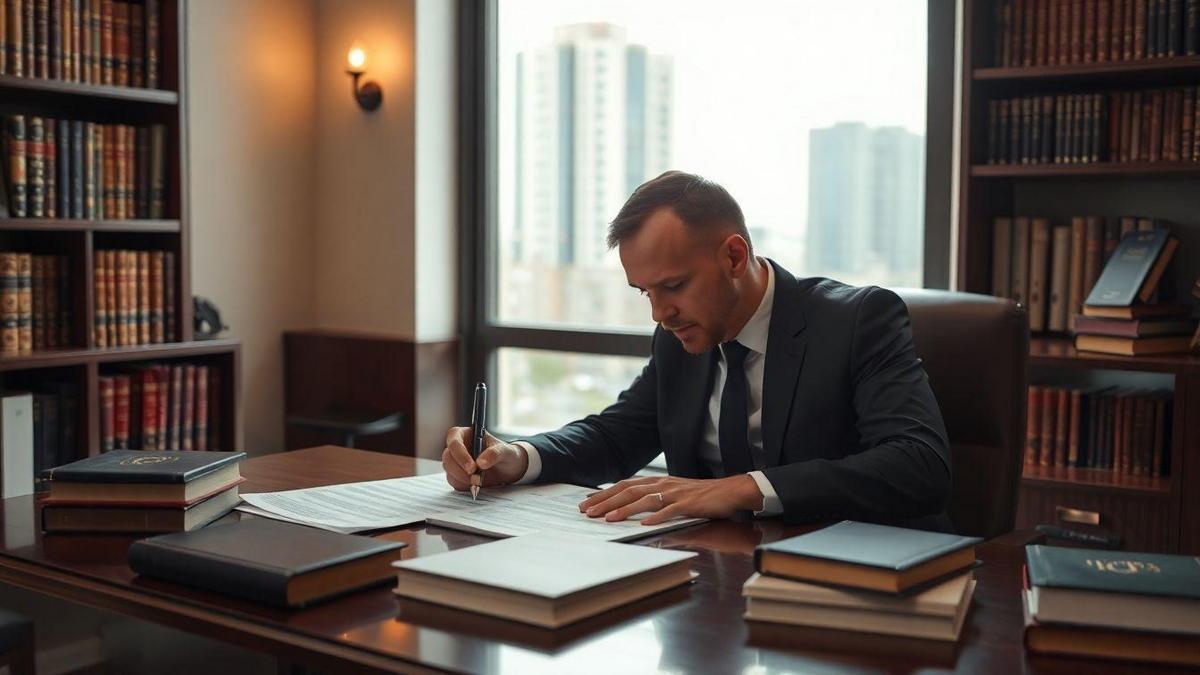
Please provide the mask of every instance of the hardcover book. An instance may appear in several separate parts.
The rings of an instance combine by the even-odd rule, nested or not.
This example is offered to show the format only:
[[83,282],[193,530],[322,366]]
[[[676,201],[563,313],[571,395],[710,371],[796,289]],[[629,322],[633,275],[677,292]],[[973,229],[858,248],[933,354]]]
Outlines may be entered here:
[[851,521],[843,521],[826,528],[757,547],[755,551],[755,567],[761,573],[801,580],[897,593],[972,565],[975,561],[974,547],[982,539]]
[[1170,235],[1168,230],[1160,228],[1129,233],[1122,238],[1111,258],[1105,266],[1084,304],[1099,307],[1130,306],[1138,299],[1147,303],[1179,242]]
[[110,452],[76,461],[51,470],[49,476],[52,481],[93,483],[188,483],[231,464],[235,464],[247,455],[243,452],[202,452],[114,450]]
[[282,608],[301,607],[319,600],[393,579],[391,562],[399,557],[404,543],[338,533],[265,519],[256,518],[187,532],[163,535],[134,542],[129,551],[129,566],[138,574]]

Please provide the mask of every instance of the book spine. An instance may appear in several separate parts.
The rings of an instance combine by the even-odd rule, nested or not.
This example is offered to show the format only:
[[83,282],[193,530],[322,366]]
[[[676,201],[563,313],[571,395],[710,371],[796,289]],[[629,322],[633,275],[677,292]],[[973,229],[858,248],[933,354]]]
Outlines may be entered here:
[[0,331],[0,342],[4,354],[16,354],[20,352],[19,343],[19,265],[17,253],[3,252],[0,256],[0,320],[2,324]]
[[1070,230],[1069,277],[1064,330],[1070,330],[1073,324],[1074,317],[1082,312],[1082,303],[1085,280],[1084,265],[1087,230],[1086,217],[1073,217]]
[[151,343],[150,326],[150,252],[141,250],[137,255],[138,299],[138,344],[145,345]]
[[1047,64],[1048,20],[1048,0],[1035,0],[1035,24],[1034,65],[1040,66]]
[[1027,388],[1027,421],[1024,464],[1028,466],[1036,466],[1040,464],[1040,449],[1041,433],[1040,426],[1042,407],[1043,387],[1034,385]]
[[45,256],[35,255],[31,259],[32,273],[32,351],[44,351],[47,347],[46,332],[45,328],[46,318],[45,298],[46,292],[45,287],[46,281]]
[[70,214],[59,212],[57,206],[59,183],[57,179],[57,150],[60,143],[66,144],[69,140],[64,137],[60,138],[56,132],[56,120],[49,118],[44,119],[45,131],[45,199],[43,208],[46,218],[66,217]]
[[1047,274],[1049,265],[1051,234],[1049,223],[1045,218],[1033,218],[1031,232],[1029,280],[1029,304],[1030,328],[1032,332],[1040,332],[1046,329],[1046,314],[1048,294]]
[[171,382],[169,427],[170,431],[169,450],[182,450],[181,441],[182,420],[181,415],[181,399],[183,388],[183,374],[182,367],[178,365],[173,365],[170,372]]
[[113,125],[114,149],[114,218],[119,219],[126,219],[130,217],[126,210],[126,184],[125,179],[127,172],[127,126],[119,125]]
[[1070,422],[1068,431],[1066,466],[1075,467],[1079,466],[1080,456],[1081,416],[1083,411],[1082,406],[1082,392],[1077,389],[1070,390],[1069,409]]
[[101,148],[103,160],[102,170],[103,184],[103,213],[102,217],[111,219],[117,217],[116,202],[116,186],[114,182],[116,174],[115,133],[114,125],[102,125],[102,137]]
[[164,255],[162,251],[155,251],[151,253],[150,295],[150,338],[152,343],[159,344],[164,343]]
[[46,255],[43,262],[45,277],[45,283],[44,287],[45,297],[43,303],[45,314],[46,349],[56,349],[64,345],[60,345],[59,318],[60,314],[59,299],[59,256]]
[[1184,53],[1187,55],[1195,55],[1200,52],[1200,0],[1187,0],[1186,15],[1184,22],[1185,35],[1184,36]]
[[118,291],[117,282],[118,272],[116,262],[117,258],[115,250],[106,250],[102,252],[105,257],[104,265],[106,278],[105,291],[107,295],[107,305],[108,309],[107,326],[108,337],[107,342],[108,346],[115,347],[120,345],[120,306],[118,302]]
[[18,258],[18,335],[20,352],[25,353],[32,352],[33,346],[32,323],[32,255],[27,253],[19,253]]
[[124,207],[126,218],[132,219],[137,217],[136,210],[136,197],[135,193],[136,181],[136,129],[130,125],[124,125],[125,131],[125,145],[124,149],[125,159],[123,182],[125,189],[125,203]]
[[221,404],[221,375],[219,369],[212,366],[209,370],[208,397],[208,430],[209,436],[208,447],[209,451],[216,451],[222,448],[221,435],[222,431],[221,426],[222,421]]
[[94,255],[94,284],[95,302],[94,341],[97,348],[103,349],[108,347],[108,321],[107,290],[106,286],[107,278],[105,267],[105,256],[103,251],[96,251]]
[[58,322],[59,334],[59,343],[64,347],[70,346],[73,341],[71,270],[69,256],[60,255],[57,264],[59,318]]
[[146,0],[145,7],[145,86],[152,89],[159,87],[159,37],[160,33],[159,0]]
[[114,379],[114,448],[119,449],[129,448],[130,432],[130,381],[128,375],[116,375]]
[[161,124],[155,124],[150,127],[149,178],[150,188],[148,218],[160,219],[164,217],[165,179],[166,126]]
[[1112,0],[1098,0],[1096,11],[1095,62],[1105,62],[1109,60],[1110,50],[1110,37],[1112,18]]
[[58,80],[64,79],[63,74],[63,42],[64,0],[51,0],[48,19],[49,35],[49,43],[48,47],[49,53],[50,78]]
[[193,450],[193,440],[195,416],[195,384],[196,378],[195,367],[191,364],[186,364],[182,366],[182,377],[181,422],[181,449],[187,451]]
[[[69,75],[72,82],[84,82],[82,67],[83,63],[82,42],[82,10],[80,0],[70,0],[70,40],[71,46]],[[65,63],[63,70],[67,70]]]
[[1071,226],[1057,226],[1052,229],[1051,276],[1048,320],[1047,327],[1051,332],[1062,332],[1066,330],[1066,320],[1068,312],[1068,300],[1070,272]]
[[102,84],[115,84],[114,13],[113,0],[101,0],[101,68]]
[[128,58],[129,80],[131,86],[140,88],[145,86],[144,60],[145,48],[145,34],[143,5],[139,2],[132,2],[128,5],[129,23],[129,54]]
[[85,149],[84,136],[84,122],[76,120],[70,123],[71,132],[70,179],[71,202],[70,217],[80,219],[84,218],[85,201],[84,196],[84,153]]
[[8,166],[9,172],[8,176],[10,195],[10,212],[16,217],[26,217],[28,212],[27,160],[25,115],[15,114],[8,116],[6,127]]
[[158,450],[165,450],[170,449],[168,442],[169,430],[170,382],[170,368],[166,366],[157,366],[155,370],[158,383],[158,401],[157,405],[158,419],[157,423],[158,435]]
[[117,86],[128,86],[130,82],[129,77],[129,3],[122,0],[113,0],[113,18],[112,22],[113,40],[113,60],[114,82]]
[[142,379],[142,419],[143,439],[142,448],[148,450],[155,450],[158,446],[157,412],[158,386],[156,379],[156,374],[153,368],[144,368],[139,372]]
[[181,339],[180,334],[176,329],[175,278],[175,258],[173,252],[167,251],[164,255],[164,285],[165,337],[167,342],[173,342]]
[[195,412],[193,449],[197,451],[205,451],[209,448],[208,441],[208,397],[209,367],[197,365],[195,369]]
[[134,218],[149,218],[150,176],[150,155],[151,149],[150,136],[151,132],[149,127],[136,127],[135,132],[135,161],[136,169]]
[[101,0],[87,0],[89,8],[88,12],[89,26],[89,36],[91,59],[89,83],[100,84],[103,80],[103,45],[102,12]]
[[1040,426],[1040,443],[1039,466],[1052,466],[1055,455],[1055,433],[1057,426],[1057,389],[1048,387],[1043,390],[1041,419]]
[[29,116],[28,121],[27,138],[25,146],[27,157],[27,206],[30,217],[39,218],[44,217],[45,191],[45,146],[44,119],[39,116]]

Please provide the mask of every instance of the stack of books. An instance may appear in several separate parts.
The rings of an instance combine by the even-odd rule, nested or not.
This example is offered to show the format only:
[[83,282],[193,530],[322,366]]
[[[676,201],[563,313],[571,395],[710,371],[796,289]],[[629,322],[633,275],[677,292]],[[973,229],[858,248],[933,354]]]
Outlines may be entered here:
[[1031,545],[1026,548],[1027,562],[1024,593],[1024,642],[1029,652],[1200,666],[1200,557],[1066,548]]
[[747,598],[745,619],[759,621],[954,642],[959,637],[976,585],[971,569],[976,565],[974,547],[981,539],[847,521],[831,527],[758,547],[755,554],[756,573],[744,584],[743,595]]
[[245,457],[245,452],[217,452],[141,451],[121,450],[86,458],[48,471],[50,489],[42,510],[42,527],[45,532],[163,533],[195,530],[221,517],[239,504],[238,486],[243,480],[238,463]]
[[1078,350],[1133,356],[1145,354],[1186,353],[1197,322],[1189,317],[1190,308],[1185,305],[1154,302],[1159,283],[1178,245],[1178,240],[1165,228],[1128,233],[1123,237],[1086,300],[1081,315],[1075,319],[1075,345]]

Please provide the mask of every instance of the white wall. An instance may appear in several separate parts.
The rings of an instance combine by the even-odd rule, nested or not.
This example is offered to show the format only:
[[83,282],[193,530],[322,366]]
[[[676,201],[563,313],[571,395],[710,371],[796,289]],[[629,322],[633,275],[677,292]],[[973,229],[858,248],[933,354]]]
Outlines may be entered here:
[[232,336],[242,340],[242,394],[246,450],[254,454],[282,450],[282,330],[314,323],[315,264],[313,195],[317,191],[316,172],[315,46],[316,6],[311,0],[204,0],[187,2],[187,107],[190,159],[189,175],[193,293],[214,300]]

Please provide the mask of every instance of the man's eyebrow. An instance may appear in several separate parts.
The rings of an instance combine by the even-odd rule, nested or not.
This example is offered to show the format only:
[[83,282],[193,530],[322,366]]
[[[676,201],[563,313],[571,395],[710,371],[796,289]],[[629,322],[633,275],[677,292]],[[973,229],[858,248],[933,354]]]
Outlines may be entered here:
[[[668,277],[649,285],[651,286],[660,287],[685,280],[689,275],[685,273],[674,276]],[[633,288],[639,290],[645,290],[644,288],[629,281],[628,285]]]

